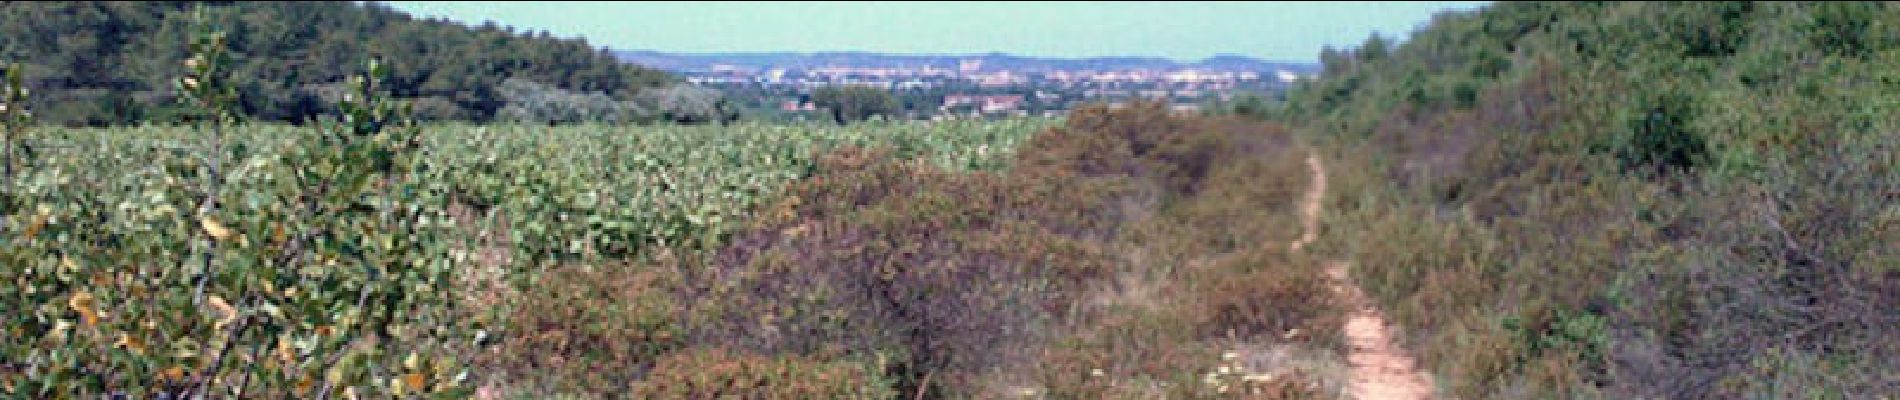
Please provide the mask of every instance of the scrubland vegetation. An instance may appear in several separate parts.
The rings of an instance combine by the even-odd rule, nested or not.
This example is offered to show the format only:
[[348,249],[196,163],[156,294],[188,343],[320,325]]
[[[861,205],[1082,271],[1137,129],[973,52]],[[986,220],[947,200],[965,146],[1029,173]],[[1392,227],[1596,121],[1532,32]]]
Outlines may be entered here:
[[1900,394],[1900,346],[1900,240],[1900,161],[1894,61],[1900,61],[1900,12],[1892,3],[1852,2],[1798,3],[1504,3],[1472,14],[1444,14],[1395,49],[1381,43],[1325,55],[1329,76],[1302,89],[1269,117],[1296,125],[1329,152],[1336,185],[1320,247],[1356,262],[1359,281],[1405,329],[1406,346],[1421,354],[1445,395],[1463,398],[1864,398]]

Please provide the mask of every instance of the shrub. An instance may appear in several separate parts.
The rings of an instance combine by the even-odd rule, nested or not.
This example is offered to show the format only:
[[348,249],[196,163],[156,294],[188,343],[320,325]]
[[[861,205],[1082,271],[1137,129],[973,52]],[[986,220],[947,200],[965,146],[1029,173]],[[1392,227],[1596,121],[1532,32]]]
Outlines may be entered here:
[[814,106],[826,109],[835,123],[842,125],[868,119],[875,115],[880,115],[886,118],[895,117],[902,109],[902,105],[895,96],[882,88],[859,85],[821,87],[812,91],[810,97]]
[[[1457,398],[1595,398],[1875,397],[1900,391],[1900,379],[1862,371],[1892,371],[1899,314],[1873,305],[1900,297],[1893,265],[1891,207],[1894,121],[1882,63],[1867,59],[1891,53],[1892,6],[1869,3],[1526,3],[1502,3],[1477,13],[1438,20],[1381,63],[1362,65],[1290,93],[1288,122],[1303,124],[1337,156],[1329,228],[1352,232],[1315,248],[1341,249],[1355,260],[1358,281],[1404,329],[1404,338]],[[1464,110],[1405,102],[1409,82],[1441,79],[1442,71],[1490,71],[1485,59],[1460,60],[1498,45],[1532,68],[1513,68],[1477,83],[1475,108]]]
[[739,115],[732,105],[717,90],[689,85],[675,85],[667,87],[642,91],[636,100],[643,110],[651,110],[656,118],[666,121],[685,124],[708,123],[712,122],[723,123],[730,122],[738,119]]
[[603,93],[578,93],[519,78],[510,78],[494,88],[507,105],[497,112],[496,118],[506,121],[551,124],[596,122],[625,123],[638,121],[651,112],[632,102],[619,101]]
[[[1253,366],[1264,370],[1245,371],[1215,356],[1232,347],[1265,347],[1289,341],[1322,348],[1321,353],[1335,350],[1340,311],[1334,304],[1316,262],[1288,257],[1285,244],[1300,233],[1294,208],[1309,184],[1303,154],[1289,147],[1289,135],[1274,125],[1170,115],[1149,105],[1138,105],[1073,122],[1067,132],[1053,130],[1029,147],[1044,152],[1024,155],[1033,164],[1134,177],[1132,185],[1162,193],[1157,199],[1129,198],[1120,203],[1118,244],[1123,258],[1120,275],[1049,346],[1033,371],[1043,393],[1056,398],[1322,398],[1302,366],[1273,362]],[[1076,148],[1111,148],[1131,154],[1125,163],[1104,163],[1097,154]],[[1245,376],[1270,373],[1283,379],[1270,382],[1248,381]],[[1080,164],[1051,154],[1083,158]]]
[[1109,261],[1098,247],[1077,238],[1103,218],[1089,208],[1104,198],[1103,190],[1056,179],[1008,179],[992,173],[951,174],[922,163],[889,160],[883,153],[845,150],[825,158],[818,176],[793,186],[784,202],[718,254],[718,266],[695,279],[703,293],[686,300],[713,308],[710,323],[699,324],[694,336],[705,342],[734,344],[769,353],[817,354],[840,351],[856,354],[887,353],[897,356],[901,391],[939,391],[922,385],[958,387],[983,368],[1019,360],[1018,348],[1037,336],[1040,326],[1061,314],[1084,284],[1104,272]]
[[1200,129],[1199,120],[1166,112],[1164,104],[1157,102],[1134,102],[1123,110],[1111,110],[1104,106],[1082,107],[1072,112],[1064,126],[1054,128],[1032,139],[1019,153],[1018,168],[1029,169],[1045,168],[1070,172],[1084,176],[1165,176],[1173,171],[1163,170],[1169,166],[1153,162],[1157,149]]
[[1090,318],[1087,333],[1065,337],[1047,345],[1032,372],[1039,392],[1053,398],[1131,399],[1136,398],[1179,398],[1199,390],[1201,375],[1214,369],[1209,360],[1218,360],[1218,351],[1207,346],[1195,344],[1192,316],[1165,311],[1131,307],[1115,307],[1102,310],[1099,318]]
[[803,357],[771,357],[736,352],[722,348],[701,349],[695,348],[670,355],[660,360],[646,380],[633,385],[631,397],[650,399],[696,399],[725,398],[760,399],[891,399],[899,396],[881,376],[875,365],[845,361],[820,361]]
[[1668,93],[1655,96],[1643,103],[1629,123],[1629,133],[1624,142],[1617,144],[1615,155],[1625,168],[1641,168],[1659,172],[1692,170],[1707,158],[1707,147],[1702,136],[1691,128],[1697,113],[1695,99],[1683,93]]
[[501,326],[513,329],[502,332],[496,347],[477,360],[492,377],[489,381],[517,388],[531,388],[538,393],[564,393],[600,396],[624,392],[627,383],[641,376],[664,355],[680,347],[685,339],[676,306],[668,294],[674,278],[663,273],[668,270],[615,265],[590,268],[571,266],[547,270],[540,281],[526,286],[518,300],[505,315]]
[[1193,313],[1198,320],[1195,325],[1204,337],[1246,340],[1263,338],[1276,339],[1296,330],[1308,333],[1300,337],[1330,340],[1338,334],[1346,311],[1330,292],[1328,280],[1317,265],[1295,265],[1279,254],[1280,247],[1250,249],[1240,257],[1231,257],[1200,272],[1208,277],[1194,280],[1203,285],[1195,291],[1199,296],[1200,309]]
[[[380,87],[388,70],[374,58],[352,82],[355,97],[338,105],[342,122],[255,148],[226,142],[238,115],[224,35],[207,29],[193,45],[188,74],[175,82],[209,129],[169,151],[144,153],[135,173],[79,179],[9,179],[3,200],[9,226],[30,220],[31,229],[5,232],[8,246],[0,279],[10,283],[0,294],[19,317],[0,320],[0,350],[8,361],[0,388],[19,397],[320,397],[339,392],[396,395],[418,392],[453,396],[460,392],[461,361],[451,354],[465,342],[455,297],[438,288],[456,279],[443,233],[431,224],[424,186],[417,178],[420,130]],[[80,164],[54,156],[37,156],[34,176],[124,157],[88,155]],[[98,200],[131,191],[148,200],[139,203]]]
[[1216,168],[1194,185],[1199,189],[1196,193],[1165,205],[1165,223],[1182,228],[1170,234],[1169,242],[1179,244],[1186,253],[1223,255],[1292,240],[1302,233],[1296,217],[1298,204],[1310,184],[1304,159],[1298,152],[1276,148],[1241,156],[1200,162],[1213,164]]

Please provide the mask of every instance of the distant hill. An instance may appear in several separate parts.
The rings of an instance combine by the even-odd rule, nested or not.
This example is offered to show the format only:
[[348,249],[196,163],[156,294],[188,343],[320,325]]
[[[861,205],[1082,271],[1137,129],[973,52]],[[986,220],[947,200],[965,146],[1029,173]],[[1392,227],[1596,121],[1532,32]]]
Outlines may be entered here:
[[205,5],[206,22],[228,32],[233,74],[245,113],[262,120],[297,121],[325,112],[324,89],[360,70],[369,55],[384,54],[393,74],[386,87],[399,96],[417,99],[418,111],[433,119],[489,120],[507,103],[496,88],[510,76],[570,91],[599,92],[625,100],[644,88],[678,81],[673,75],[624,63],[583,40],[553,38],[545,34],[493,25],[469,26],[443,19],[419,19],[379,3],[330,1],[288,2],[129,2],[77,1],[69,2],[0,2],[0,61],[24,63],[35,97],[33,106],[43,122],[72,125],[106,125],[178,118],[172,80],[181,76],[194,23],[194,7]]
[[1197,62],[1184,63],[1157,57],[1103,57],[1068,59],[1021,56],[998,53],[965,55],[891,54],[864,52],[828,52],[806,53],[782,52],[708,53],[671,53],[651,51],[617,51],[620,60],[663,70],[688,73],[710,71],[714,65],[729,65],[747,68],[782,68],[799,69],[829,66],[886,67],[924,67],[955,69],[965,60],[981,60],[980,70],[989,71],[1001,70],[1022,71],[1070,70],[1184,69],[1189,68],[1228,71],[1250,71],[1263,72],[1283,70],[1299,73],[1317,73],[1319,64],[1269,61],[1236,55],[1220,55]]

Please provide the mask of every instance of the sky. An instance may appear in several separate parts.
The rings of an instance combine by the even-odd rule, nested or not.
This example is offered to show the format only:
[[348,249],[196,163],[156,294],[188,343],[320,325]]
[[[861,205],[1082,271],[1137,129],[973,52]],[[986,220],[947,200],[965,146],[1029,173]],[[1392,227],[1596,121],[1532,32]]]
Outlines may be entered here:
[[393,1],[384,3],[418,17],[444,17],[476,26],[486,20],[524,30],[545,30],[555,37],[585,37],[594,47],[688,53],[786,51],[792,52],[857,51],[916,54],[971,54],[995,52],[1042,57],[1144,56],[1193,61],[1219,54],[1236,54],[1277,61],[1315,62],[1322,46],[1346,47],[1356,45],[1373,33],[1401,40],[1441,11],[1477,9],[1490,2],[1456,1],[1422,2],[820,2],[569,2],[558,1],[476,2]]

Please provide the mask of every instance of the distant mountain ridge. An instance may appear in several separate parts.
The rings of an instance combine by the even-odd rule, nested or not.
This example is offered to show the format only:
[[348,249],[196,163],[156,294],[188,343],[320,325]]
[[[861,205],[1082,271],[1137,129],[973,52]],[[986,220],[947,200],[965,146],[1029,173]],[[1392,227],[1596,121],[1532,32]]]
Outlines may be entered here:
[[1143,69],[1156,70],[1199,69],[1205,70],[1270,72],[1283,70],[1303,74],[1316,73],[1321,67],[1316,63],[1270,61],[1232,54],[1217,55],[1197,62],[1182,62],[1156,57],[1116,57],[1056,58],[1021,56],[999,53],[957,55],[945,54],[894,54],[851,51],[806,53],[788,52],[676,53],[651,51],[614,51],[615,55],[622,61],[658,69],[677,72],[704,72],[712,70],[716,64],[755,69],[770,68],[807,69],[831,66],[846,66],[876,68],[930,68],[958,69],[965,60],[981,60],[980,71],[1008,70],[1024,72],[1058,70],[1120,70]]

